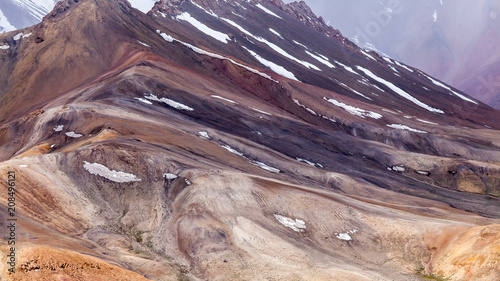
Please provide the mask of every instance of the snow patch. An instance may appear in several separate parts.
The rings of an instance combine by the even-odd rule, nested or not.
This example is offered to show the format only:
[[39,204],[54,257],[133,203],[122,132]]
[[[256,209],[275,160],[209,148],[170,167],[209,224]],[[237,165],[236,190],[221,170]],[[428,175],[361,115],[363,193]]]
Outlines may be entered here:
[[311,166],[323,168],[323,165],[322,165],[318,163],[314,163],[306,159],[298,158],[296,158],[297,161],[305,163]]
[[189,111],[193,111],[194,109],[190,107],[175,101],[167,98],[158,98],[156,95],[150,94],[150,96],[146,96],[145,98],[149,100],[151,100],[165,103],[165,104],[176,109]]
[[162,176],[168,180],[172,180],[178,178],[178,176],[174,174],[168,173],[166,173]]
[[256,6],[261,9],[265,12],[271,15],[280,19],[282,19],[282,18],[270,10],[263,6],[262,6],[259,2]]
[[21,33],[16,34],[13,38],[13,40],[17,41],[21,39],[23,35],[22,31]]
[[198,132],[198,133],[201,137],[206,139],[210,139],[210,137],[208,133],[209,132],[200,131],[202,132]]
[[185,12],[175,18],[178,20],[182,20],[186,21],[202,32],[209,36],[210,36],[217,40],[221,42],[226,43],[229,41],[231,41],[230,37],[226,34],[212,29],[196,19],[192,17],[189,13]]
[[255,108],[251,108],[254,110],[260,113],[267,115],[272,116],[272,114],[266,112]]
[[415,98],[401,89],[390,82],[377,76],[371,72],[371,71],[360,66],[357,66],[357,68],[376,81],[383,84],[389,88],[397,94],[421,107],[433,112],[444,114],[444,111],[431,107]]
[[306,106],[301,104],[297,99],[293,99],[294,103],[303,108],[310,113],[314,115],[318,115],[315,111],[311,109],[306,107]]
[[274,34],[281,38],[282,39],[284,39],[278,32],[271,28],[269,28],[269,32],[270,31]]
[[56,132],[60,132],[64,129],[64,125],[59,125],[55,127],[52,129]]
[[334,62],[341,66],[348,71],[354,74],[359,75],[359,73],[358,73],[352,69],[352,68],[341,63],[337,61]]
[[27,168],[29,166],[27,165],[20,165],[19,167],[23,168]]
[[433,18],[434,22],[437,22],[438,17],[436,8],[434,11]]
[[325,96],[324,99],[325,100],[330,103],[343,109],[353,115],[358,116],[362,118],[369,117],[375,119],[380,119],[384,116],[383,115],[370,111],[365,110],[352,106],[346,104],[342,102],[340,102],[334,99],[327,99]]
[[438,125],[440,124],[436,123],[420,119],[417,119],[417,121],[428,124],[434,125]]
[[373,59],[371,60],[377,61],[374,57],[365,51],[364,50],[360,50],[362,54],[363,54],[369,59]]
[[347,241],[352,241],[351,233],[352,234],[359,232],[355,229],[348,231],[345,233],[334,233],[337,239]]
[[401,166],[394,166],[391,168],[393,171],[400,172],[404,172],[405,170],[405,168]]
[[324,58],[326,57],[321,57],[317,56],[306,50],[305,52],[312,57],[317,60],[321,63],[331,68],[337,68],[332,64],[326,59]]
[[290,79],[295,80],[300,82],[295,76],[294,74],[283,67],[265,59],[260,56],[256,53],[251,50],[244,47],[243,48],[245,49],[263,65],[267,66],[268,67],[276,73],[282,76]]
[[230,152],[239,156],[244,156],[244,154],[234,149],[227,145],[221,145],[221,147],[229,151]]
[[454,91],[449,87],[438,81],[434,79],[433,78],[426,75],[427,78],[436,85],[441,87],[452,92],[454,94],[460,98],[466,101],[476,104],[478,104],[478,103],[469,98]]
[[294,40],[293,41],[294,43],[306,49],[310,49],[308,47]]
[[147,100],[143,98],[133,98],[147,104],[152,105],[153,103],[148,100]]
[[211,95],[211,97],[218,99],[219,99],[235,104],[236,104],[238,103],[229,99],[224,98],[216,95]]
[[147,47],[151,47],[149,45],[138,40],[137,42],[142,45]]
[[270,166],[264,163],[257,161],[253,161],[252,164],[257,166],[265,170],[275,173],[280,173],[280,170],[276,168]]
[[293,220],[293,219],[280,215],[276,214],[274,214],[274,216],[278,222],[279,222],[285,226],[297,232],[304,232],[306,228],[305,222],[301,220],[297,219]]
[[68,137],[75,138],[80,138],[84,135],[76,133],[74,131],[70,131],[72,132],[68,132],[64,134],[68,136]]
[[10,48],[10,46],[8,45],[0,45],[0,50],[6,50]]
[[105,166],[101,164],[95,163],[91,163],[84,161],[84,165],[83,166],[85,170],[94,175],[98,175],[112,181],[120,183],[133,182],[141,181],[141,179],[138,179],[135,175],[127,173],[120,171],[111,170]]
[[428,133],[425,131],[423,131],[409,127],[409,126],[398,124],[391,124],[386,126],[388,126],[388,127],[401,130],[406,130],[417,133]]
[[402,64],[395,60],[395,62],[394,60],[395,64],[409,71],[410,72],[414,72],[413,70]]

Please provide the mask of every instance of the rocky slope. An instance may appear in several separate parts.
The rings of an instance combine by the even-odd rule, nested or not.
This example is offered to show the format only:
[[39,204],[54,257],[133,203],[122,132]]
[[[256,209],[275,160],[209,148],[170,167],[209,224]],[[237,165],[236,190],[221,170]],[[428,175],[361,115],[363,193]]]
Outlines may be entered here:
[[[150,280],[415,280],[433,275],[459,280],[473,276],[477,281],[498,278],[495,231],[499,222],[499,112],[414,68],[358,48],[339,34],[333,38],[310,24],[301,23],[299,10],[275,1],[186,1],[160,0],[146,16],[124,0],[66,0],[59,3],[40,25],[0,36],[0,97],[0,175],[16,170],[19,259],[18,267],[40,264],[40,270],[7,274],[4,266],[1,277],[19,281],[34,278],[129,280],[138,274]],[[5,186],[0,194],[0,203],[6,207],[8,198]],[[44,261],[38,258],[40,250],[49,253]],[[2,223],[6,223],[7,209],[2,208]],[[48,270],[63,263],[64,268],[55,272]],[[449,256],[462,263],[450,262]]]

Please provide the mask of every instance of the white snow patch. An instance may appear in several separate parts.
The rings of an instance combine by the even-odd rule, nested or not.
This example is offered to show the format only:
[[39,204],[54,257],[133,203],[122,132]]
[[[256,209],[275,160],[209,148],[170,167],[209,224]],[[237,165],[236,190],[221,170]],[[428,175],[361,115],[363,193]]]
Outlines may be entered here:
[[357,68],[364,72],[367,75],[378,82],[383,84],[399,95],[406,99],[407,99],[421,107],[422,107],[432,112],[434,112],[444,114],[444,111],[431,107],[415,98],[401,89],[390,82],[377,76],[371,72],[371,71],[360,66],[357,66]]
[[208,133],[209,132],[200,131],[202,132],[198,132],[198,133],[201,137],[206,139],[210,139],[210,137]]
[[438,17],[436,8],[434,11],[433,18],[434,22],[437,22]]
[[169,106],[180,110],[193,111],[194,109],[190,107],[175,101],[167,98],[159,98],[155,95],[151,94],[150,95],[145,97],[146,99],[155,101],[162,102],[168,105]]
[[290,79],[295,80],[300,82],[295,76],[294,74],[283,67],[265,59],[260,56],[256,53],[251,50],[244,47],[243,48],[245,49],[253,56],[262,64],[268,67],[276,73],[282,76]]
[[383,56],[382,58],[388,62],[392,64],[394,64],[394,63],[390,58]]
[[352,68],[341,63],[337,61],[334,62],[341,66],[348,71],[354,74],[359,75],[359,73],[358,73],[352,69]]
[[266,112],[255,108],[251,108],[254,110],[260,113],[265,114],[271,116],[273,115],[271,114]]
[[21,39],[23,35],[22,31],[21,33],[16,34],[13,38],[13,40],[17,41]]
[[306,106],[301,104],[297,99],[293,99],[294,103],[301,107],[305,109],[310,113],[314,115],[318,115],[315,111],[311,109],[306,107]]
[[340,102],[334,99],[327,99],[325,96],[324,99],[325,100],[330,103],[343,109],[353,115],[358,116],[362,118],[369,117],[375,119],[381,119],[383,116],[381,114],[370,111],[365,110],[352,106],[346,104],[342,102]]
[[413,70],[404,65],[400,63],[396,60],[394,60],[394,63],[399,66],[409,71],[410,72],[414,72]]
[[393,171],[400,172],[404,172],[405,170],[406,169],[402,166],[394,166],[391,168]]
[[229,99],[224,98],[220,96],[215,95],[211,95],[211,97],[218,99],[219,99],[235,104],[236,104],[238,103]]
[[355,229],[352,230],[348,231],[345,233],[335,233],[336,238],[340,240],[348,241],[352,241],[351,233],[352,234],[359,232]]
[[0,45],[0,50],[6,50],[10,48],[10,46],[8,45]]
[[426,75],[427,78],[436,85],[441,87],[450,91],[457,96],[462,99],[469,102],[476,104],[478,104],[478,103],[471,99],[454,91],[449,87],[442,83],[434,79],[433,78]]
[[64,129],[64,125],[59,125],[54,128],[52,129],[56,132],[59,132],[63,130]]
[[311,166],[323,168],[323,165],[322,165],[318,163],[314,163],[306,159],[300,158],[296,158],[297,161],[305,163]]
[[281,33],[279,33],[273,29],[271,28],[269,28],[269,32],[270,31],[274,34],[281,38],[281,39],[285,39],[279,34]]
[[364,54],[366,57],[375,61],[377,61],[374,57],[365,51],[364,50],[360,50],[362,54]]
[[274,214],[274,216],[278,222],[279,222],[285,226],[297,232],[304,232],[304,231],[306,228],[305,222],[301,220],[297,219],[294,220],[290,218],[276,214]]
[[144,13],[145,14],[147,13],[153,8],[156,1],[157,0],[128,0],[132,7],[137,9]]
[[262,6],[259,2],[256,6],[261,9],[265,12],[269,14],[278,18],[282,19],[282,18],[270,10],[263,6]]
[[231,40],[229,36],[227,34],[214,30],[192,17],[189,13],[185,12],[180,15],[177,16],[176,19],[181,20],[187,21],[188,22],[196,28],[207,35],[212,37],[217,40],[221,42],[226,43]]
[[64,134],[68,136],[68,137],[75,138],[80,138],[84,135],[76,133],[74,131],[70,131],[72,132],[68,132]]
[[91,163],[84,161],[84,163],[83,167],[90,173],[94,175],[98,175],[112,181],[120,183],[132,182],[141,181],[141,179],[138,179],[135,175],[127,173],[120,171],[111,170],[105,166],[101,164],[95,163]]
[[300,46],[301,46],[306,49],[310,49],[308,47],[294,40],[293,41],[294,43]]
[[51,148],[53,148],[57,145],[53,144],[52,143]]
[[284,50],[275,44],[270,42],[263,38],[258,36],[253,35],[253,34],[246,30],[244,28],[232,21],[224,18],[222,18],[223,20],[227,22],[231,25],[235,27],[242,32],[256,40],[269,46],[271,49],[285,57],[298,63],[310,69],[315,69],[313,70],[321,71],[321,69],[310,63],[300,60],[289,54]]
[[149,45],[138,40],[137,42],[142,45],[147,47],[151,47]]
[[148,100],[147,100],[143,98],[133,98],[147,104],[152,105],[153,103]]
[[178,178],[178,176],[174,174],[170,173],[166,173],[162,176],[168,180],[172,180]]
[[20,165],[19,167],[23,168],[27,168],[29,166],[27,165]]
[[348,89],[354,93],[365,98],[369,100],[373,100],[372,99],[355,90],[343,83],[338,83],[342,86]]
[[252,164],[257,166],[265,170],[275,173],[280,173],[280,170],[276,168],[270,166],[264,163],[257,161],[253,161]]
[[321,57],[317,56],[306,50],[305,52],[315,59],[319,61],[321,63],[331,68],[335,68],[336,67],[327,60],[327,58],[325,61],[324,57]]
[[421,119],[417,119],[418,121],[424,123],[434,125],[438,125],[440,124],[428,121]]
[[408,126],[399,124],[391,124],[386,126],[388,126],[388,127],[401,130],[407,130],[412,132],[421,133],[427,133],[426,131],[422,131],[417,129],[414,129]]
[[27,33],[29,34],[25,34],[21,37],[23,38],[27,38],[31,36],[33,34],[31,33]]
[[244,156],[244,154],[234,149],[227,145],[221,145],[221,147],[229,151],[230,152],[239,156]]

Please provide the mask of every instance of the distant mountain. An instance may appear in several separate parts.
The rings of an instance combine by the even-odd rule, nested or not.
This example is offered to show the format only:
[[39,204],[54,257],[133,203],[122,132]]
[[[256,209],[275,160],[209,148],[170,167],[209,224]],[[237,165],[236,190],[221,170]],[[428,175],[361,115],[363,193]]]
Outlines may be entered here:
[[45,15],[51,11],[58,0],[2,0],[0,3],[0,33],[21,29],[39,23]]
[[395,59],[400,60],[440,79],[496,108],[500,108],[500,53],[497,48],[500,42],[500,2],[488,0],[469,1],[465,0],[438,0],[424,1],[402,0],[395,1],[391,0],[374,1],[370,0],[355,0],[349,1],[333,0],[316,4],[318,10],[328,19],[329,23],[342,31],[346,37],[368,48],[373,47]]
[[[416,68],[358,46],[314,14],[305,3],[285,4],[278,0],[160,0],[145,14],[125,0],[62,0],[39,24],[0,35],[0,176],[0,217],[16,219],[17,271],[12,275],[0,270],[1,280],[283,280],[398,280],[416,281],[425,279],[497,281],[500,240],[500,112]],[[6,257],[12,250],[8,247],[0,247]],[[4,233],[2,243],[12,238]],[[2,228],[9,228],[4,218]]]

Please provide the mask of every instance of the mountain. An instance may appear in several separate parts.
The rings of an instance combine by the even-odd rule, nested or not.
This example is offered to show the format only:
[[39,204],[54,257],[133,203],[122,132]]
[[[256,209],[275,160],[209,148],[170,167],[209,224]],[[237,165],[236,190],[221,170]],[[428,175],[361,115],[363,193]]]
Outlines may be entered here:
[[499,71],[500,55],[496,47],[500,39],[500,6],[498,1],[481,0],[477,1],[458,0],[454,1],[442,0],[434,0],[423,3],[409,0],[394,1],[390,0],[381,1],[359,0],[348,1],[334,0],[317,5],[316,10],[321,12],[330,23],[341,30],[345,36],[368,48],[375,48],[391,57],[416,67],[443,81],[496,108],[500,108],[500,75]]
[[[419,280],[431,278],[494,280],[499,278],[498,264],[500,199],[499,128],[500,112],[413,67],[360,48],[314,15],[304,3],[285,4],[278,0],[201,0],[195,1],[161,0],[146,15],[125,0],[62,0],[38,25],[0,35],[0,175],[15,174],[15,194],[9,194],[6,180],[1,182],[0,202],[3,227],[7,227],[9,196],[15,196],[16,214],[17,273],[1,276],[18,280]],[[5,243],[0,249],[7,256],[11,250]]]
[[2,0],[0,3],[0,33],[12,31],[34,25],[40,22],[44,16],[51,11],[58,0]]

